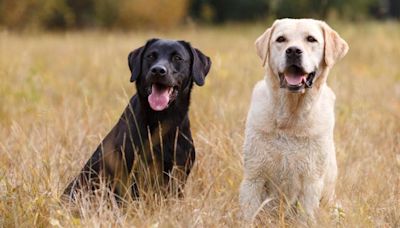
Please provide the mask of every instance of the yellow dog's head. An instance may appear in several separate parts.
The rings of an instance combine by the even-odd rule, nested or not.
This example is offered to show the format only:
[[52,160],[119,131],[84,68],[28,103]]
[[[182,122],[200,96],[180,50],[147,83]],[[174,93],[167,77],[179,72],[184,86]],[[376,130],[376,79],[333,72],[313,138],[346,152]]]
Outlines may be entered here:
[[281,19],[275,21],[272,26],[265,31],[255,42],[257,53],[269,71],[277,80],[281,88],[285,88],[292,92],[301,93],[305,92],[307,88],[311,88],[315,82],[320,84],[326,81],[325,73],[340,59],[348,52],[348,44],[331,28],[326,23],[322,21],[311,19]]

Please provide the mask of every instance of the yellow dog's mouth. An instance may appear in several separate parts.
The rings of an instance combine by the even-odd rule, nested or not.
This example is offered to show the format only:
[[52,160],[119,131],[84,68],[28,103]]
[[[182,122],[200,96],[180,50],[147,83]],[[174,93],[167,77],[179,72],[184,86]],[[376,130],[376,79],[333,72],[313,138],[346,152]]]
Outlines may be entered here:
[[291,92],[297,93],[301,93],[305,91],[305,89],[309,88],[313,88],[312,87],[315,77],[316,71],[315,71],[308,73],[301,67],[295,65],[291,65],[284,70],[284,72],[280,73],[279,72],[280,86],[282,88],[286,88]]

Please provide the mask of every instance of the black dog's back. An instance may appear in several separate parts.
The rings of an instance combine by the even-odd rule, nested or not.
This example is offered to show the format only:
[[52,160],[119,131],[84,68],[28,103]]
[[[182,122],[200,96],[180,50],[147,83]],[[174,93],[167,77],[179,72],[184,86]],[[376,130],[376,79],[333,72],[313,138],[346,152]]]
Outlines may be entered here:
[[[193,143],[188,115],[191,90],[194,82],[199,85],[208,72],[211,64],[210,59],[184,41],[167,41],[152,39],[146,45],[134,51],[129,55],[128,59],[132,74],[131,81],[136,80],[137,94],[133,96],[118,122],[103,140],[77,177],[73,180],[63,193],[73,200],[80,191],[93,191],[99,188],[101,183],[105,183],[115,194],[121,197],[131,196],[138,197],[141,192],[146,192],[150,190],[160,191],[166,193],[181,193],[184,185],[195,160],[195,149]],[[163,53],[158,53],[158,61],[152,61],[156,58],[146,58],[149,52],[153,54],[158,51]],[[175,53],[181,51],[180,60],[174,56],[170,59],[168,53]],[[165,68],[166,74],[160,75],[159,71],[155,71],[154,67]]]

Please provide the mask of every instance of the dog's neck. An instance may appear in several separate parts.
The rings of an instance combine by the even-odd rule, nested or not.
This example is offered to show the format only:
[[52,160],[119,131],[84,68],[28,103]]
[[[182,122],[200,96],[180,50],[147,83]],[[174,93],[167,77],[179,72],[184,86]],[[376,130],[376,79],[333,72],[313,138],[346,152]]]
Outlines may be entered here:
[[[280,88],[279,78],[276,76],[269,69],[269,73],[265,77],[267,88],[268,86],[269,96],[273,99],[270,99],[271,110],[275,110],[272,114],[278,128],[287,128],[291,126],[295,126],[298,124],[295,122],[301,122],[306,121],[313,109],[315,103],[317,102],[321,95],[321,89],[322,83],[316,83],[313,88],[306,89],[305,93],[293,93],[284,88]],[[326,78],[320,78],[318,80],[323,80]],[[324,74],[319,76],[326,76]]]
[[[170,131],[179,127],[184,119],[187,118],[190,99],[190,92],[187,97],[183,96],[178,96],[176,100],[166,109],[162,111],[153,111],[148,103],[147,98],[138,94],[138,100],[140,108],[141,115],[137,115],[145,117],[137,124],[142,124],[152,132],[153,132],[161,127],[163,132],[166,133]],[[188,98],[183,100],[183,97]]]

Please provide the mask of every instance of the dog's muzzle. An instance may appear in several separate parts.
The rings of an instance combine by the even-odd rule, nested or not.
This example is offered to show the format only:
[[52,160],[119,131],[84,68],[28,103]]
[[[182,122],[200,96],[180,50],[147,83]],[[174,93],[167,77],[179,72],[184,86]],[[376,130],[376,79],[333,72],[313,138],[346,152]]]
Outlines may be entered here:
[[290,65],[292,66],[287,67],[284,72],[280,73],[279,72],[280,88],[286,88],[291,92],[297,93],[301,93],[305,91],[305,89],[313,88],[312,87],[316,78],[316,71],[314,71],[310,73],[305,72],[305,70],[301,67],[294,65]]

